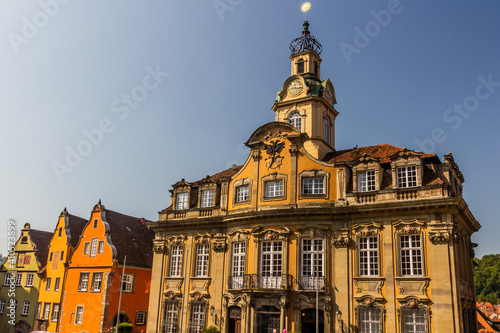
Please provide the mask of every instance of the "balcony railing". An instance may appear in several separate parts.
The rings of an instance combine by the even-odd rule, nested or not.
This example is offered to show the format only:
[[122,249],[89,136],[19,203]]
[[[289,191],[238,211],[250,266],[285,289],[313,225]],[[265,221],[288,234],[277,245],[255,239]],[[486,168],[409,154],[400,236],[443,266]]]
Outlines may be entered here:
[[296,282],[295,278],[289,274],[279,274],[275,275],[259,274],[244,274],[246,275],[234,276],[229,276],[229,289],[274,289],[291,290],[295,288]]
[[325,284],[326,286],[325,277],[323,276],[303,276],[298,279],[299,288],[303,290],[325,290]]

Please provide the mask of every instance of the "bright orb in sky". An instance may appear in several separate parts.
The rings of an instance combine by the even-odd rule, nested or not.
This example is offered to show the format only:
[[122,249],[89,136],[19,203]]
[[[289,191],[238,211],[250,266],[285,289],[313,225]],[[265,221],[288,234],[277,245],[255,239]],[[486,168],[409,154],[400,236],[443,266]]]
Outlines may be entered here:
[[309,11],[311,7],[311,3],[309,2],[304,2],[306,3],[302,4],[301,9],[301,11],[305,13]]

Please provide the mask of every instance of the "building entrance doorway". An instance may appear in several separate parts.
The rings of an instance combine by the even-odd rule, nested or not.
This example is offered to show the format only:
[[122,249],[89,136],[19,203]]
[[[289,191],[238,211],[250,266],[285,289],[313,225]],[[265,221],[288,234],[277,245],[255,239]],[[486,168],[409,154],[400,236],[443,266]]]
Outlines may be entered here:
[[[304,333],[316,333],[316,310],[317,309],[314,308],[310,309],[306,309],[301,312],[301,332]],[[324,312],[321,310],[319,310],[319,333],[324,333]]]
[[228,324],[229,322],[229,327],[228,332],[231,333],[241,333],[241,308],[236,306],[233,306],[228,309],[229,317],[228,315],[229,319]]
[[258,311],[258,333],[273,333],[273,330],[280,331],[280,310],[273,306],[262,306]]

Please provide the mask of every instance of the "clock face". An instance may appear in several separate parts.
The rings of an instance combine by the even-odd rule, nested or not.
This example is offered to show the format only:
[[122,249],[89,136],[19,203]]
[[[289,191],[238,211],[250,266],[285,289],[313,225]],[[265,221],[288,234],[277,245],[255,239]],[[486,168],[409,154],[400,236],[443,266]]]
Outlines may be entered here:
[[289,93],[295,95],[301,92],[303,85],[302,87],[302,83],[299,79],[295,79],[295,80],[291,82],[288,88]]

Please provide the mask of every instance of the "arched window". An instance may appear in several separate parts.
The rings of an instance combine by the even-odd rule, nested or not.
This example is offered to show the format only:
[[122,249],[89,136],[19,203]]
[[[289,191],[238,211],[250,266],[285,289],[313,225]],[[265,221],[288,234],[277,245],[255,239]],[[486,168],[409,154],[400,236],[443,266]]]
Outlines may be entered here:
[[330,120],[328,116],[325,116],[324,119],[324,139],[326,143],[331,144],[330,140],[330,136],[331,124]]
[[302,117],[300,112],[296,111],[291,113],[288,120],[289,124],[293,126],[301,132],[301,123]]

